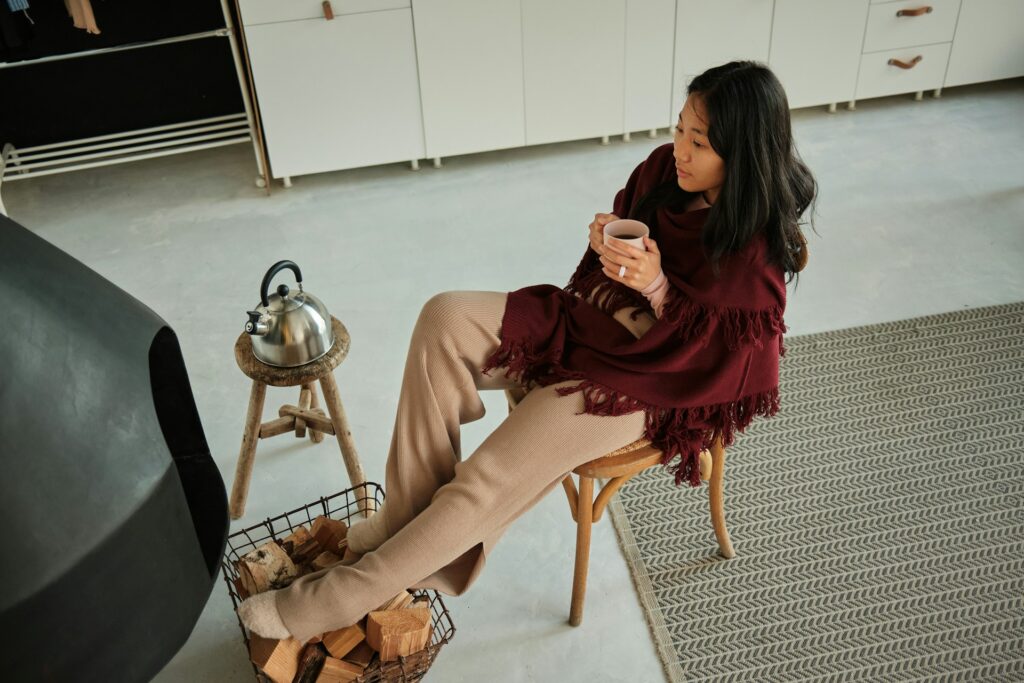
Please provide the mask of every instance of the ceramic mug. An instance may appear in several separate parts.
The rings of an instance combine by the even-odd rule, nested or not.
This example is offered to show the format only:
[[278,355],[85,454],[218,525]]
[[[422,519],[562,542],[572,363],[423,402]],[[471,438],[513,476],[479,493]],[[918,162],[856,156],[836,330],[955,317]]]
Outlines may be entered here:
[[649,236],[650,231],[647,225],[640,221],[629,219],[620,219],[609,222],[603,227],[604,240],[604,244],[608,244],[609,237],[613,237],[633,246],[641,250],[646,251],[643,241],[643,236]]

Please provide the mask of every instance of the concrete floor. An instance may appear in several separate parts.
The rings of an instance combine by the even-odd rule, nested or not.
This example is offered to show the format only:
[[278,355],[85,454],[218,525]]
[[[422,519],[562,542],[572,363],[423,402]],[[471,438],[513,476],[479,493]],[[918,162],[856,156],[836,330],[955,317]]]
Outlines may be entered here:
[[[421,305],[434,292],[456,289],[510,290],[544,281],[564,285],[587,245],[587,226],[596,211],[606,211],[631,170],[654,146],[671,140],[665,131],[656,141],[642,135],[604,147],[591,140],[444,159],[443,169],[398,164],[297,178],[289,191],[277,184],[270,198],[254,187],[255,165],[251,146],[238,146],[6,184],[2,190],[10,215],[146,303],[170,323],[179,337],[206,435],[227,487],[231,485],[250,385],[233,360],[232,346],[257,298],[260,280],[271,263],[286,257],[300,264],[308,287],[352,333],[351,352],[336,374],[368,479],[381,483],[409,335]],[[855,111],[796,110],[793,122],[798,148],[821,185],[815,232],[808,232],[811,263],[790,295],[786,317],[791,336],[1024,299],[1024,78],[946,89],[940,99],[899,96],[861,101]],[[658,681],[664,679],[633,585],[609,521],[595,527],[585,620],[581,628],[567,626],[575,531],[562,493],[557,489],[511,527],[475,586],[461,598],[446,597],[457,631],[427,677],[436,681]],[[281,437],[260,443],[246,514],[231,531],[350,486],[336,446]],[[225,587],[220,579],[187,644],[156,678],[160,683],[250,681],[252,674]],[[501,392],[485,392],[487,416],[464,428],[467,454],[502,420],[506,410]],[[297,397],[288,389],[269,390],[266,417]],[[695,546],[695,556],[714,551]]]

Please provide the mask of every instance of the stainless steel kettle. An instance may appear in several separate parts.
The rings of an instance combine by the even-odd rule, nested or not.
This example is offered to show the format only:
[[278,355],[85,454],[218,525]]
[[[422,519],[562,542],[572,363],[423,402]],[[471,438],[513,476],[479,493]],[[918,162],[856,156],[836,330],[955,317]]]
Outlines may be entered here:
[[[294,367],[306,364],[321,358],[333,347],[335,340],[331,322],[331,317],[323,303],[317,298],[303,290],[301,271],[295,263],[289,260],[283,260],[274,264],[267,272],[261,284],[261,305],[247,312],[250,316],[244,328],[251,336],[253,353],[261,362],[278,367]],[[278,286],[275,294],[268,295],[268,288],[275,275],[285,269],[292,269],[299,287],[297,295],[293,293],[285,283]]]

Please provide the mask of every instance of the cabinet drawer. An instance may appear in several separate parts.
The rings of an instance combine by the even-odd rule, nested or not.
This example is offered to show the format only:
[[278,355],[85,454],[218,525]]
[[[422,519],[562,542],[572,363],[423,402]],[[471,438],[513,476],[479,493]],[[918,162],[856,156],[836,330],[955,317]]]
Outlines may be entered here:
[[[931,0],[903,1],[874,4],[870,7],[863,48],[863,53],[920,45],[943,43],[952,41],[961,0]],[[899,10],[914,10],[929,7],[933,10],[926,14],[897,16]]]
[[[254,25],[306,19],[324,18],[323,0],[239,0],[242,25]],[[411,0],[330,0],[334,15],[341,15],[411,7]]]
[[[884,96],[902,93],[913,92],[941,87],[950,51],[951,43],[937,44],[863,54],[861,58],[856,93],[858,99]],[[890,57],[905,62],[912,62],[919,55],[922,59],[909,69],[887,64]]]

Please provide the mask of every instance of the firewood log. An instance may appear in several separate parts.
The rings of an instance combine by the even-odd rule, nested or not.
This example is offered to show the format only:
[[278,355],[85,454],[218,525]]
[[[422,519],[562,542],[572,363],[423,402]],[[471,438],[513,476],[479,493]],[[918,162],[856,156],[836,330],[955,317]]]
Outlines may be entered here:
[[321,552],[318,543],[314,538],[306,527],[301,525],[293,530],[291,534],[281,540],[281,545],[286,552],[291,558],[295,564],[299,564],[309,561]]
[[323,634],[322,641],[330,656],[340,659],[344,657],[352,651],[358,645],[365,640],[365,629],[357,623],[350,626]]
[[344,522],[324,516],[319,516],[312,523],[312,534],[322,550],[338,554],[347,546],[347,535],[348,527]]
[[328,551],[324,551],[318,555],[313,559],[311,564],[314,571],[318,571],[334,565],[343,559],[336,554]]
[[321,643],[310,643],[304,647],[300,656],[296,674],[293,679],[292,683],[315,683],[323,666],[327,653]]
[[378,607],[373,611],[382,611],[407,608],[413,600],[413,596],[406,590],[403,590],[402,592],[396,595]]
[[382,662],[395,661],[400,656],[407,656],[423,649],[429,640],[431,629],[431,622],[429,608],[408,608],[369,612],[368,617],[366,639],[370,646],[378,652]]
[[298,574],[297,568],[282,547],[273,540],[243,556],[237,565],[240,579],[244,590],[251,596],[272,589],[280,588],[289,584]]
[[364,640],[343,658],[347,662],[360,665],[364,670],[370,663],[375,653],[372,647]]
[[254,664],[275,683],[291,683],[298,669],[299,657],[303,647],[297,640],[290,638],[283,640],[266,639],[254,633],[250,637],[250,657]]
[[316,679],[316,683],[350,683],[355,680],[363,673],[364,669],[361,665],[348,662],[331,657],[327,657],[324,662],[318,678]]

